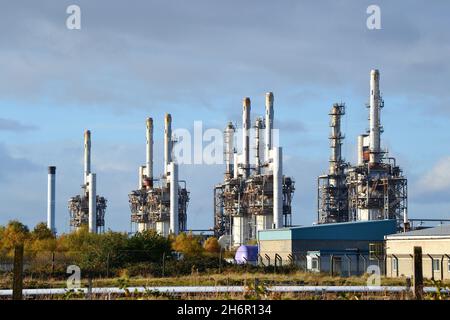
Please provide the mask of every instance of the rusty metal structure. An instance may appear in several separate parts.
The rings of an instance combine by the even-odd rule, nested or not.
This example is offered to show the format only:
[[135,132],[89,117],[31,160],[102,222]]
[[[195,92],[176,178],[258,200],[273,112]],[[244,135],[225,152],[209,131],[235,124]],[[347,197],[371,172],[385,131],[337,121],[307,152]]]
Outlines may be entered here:
[[[217,237],[229,236],[231,246],[238,246],[254,241],[259,230],[285,227],[291,225],[292,205],[292,198],[295,188],[295,184],[292,178],[284,176],[282,172],[282,148],[277,146],[274,141],[273,118],[274,114],[272,93],[266,93],[266,114],[264,119],[257,118],[254,126],[250,128],[250,114],[251,104],[249,98],[243,99],[242,151],[239,155],[235,147],[235,139],[236,127],[229,122],[224,132],[224,148],[225,168],[224,181],[214,187],[214,232]],[[250,160],[250,130],[253,130],[254,144],[253,160]],[[264,130],[265,135],[263,147],[261,134]],[[264,158],[261,154],[264,149]]]
[[107,205],[107,201],[104,197],[97,195],[96,188],[96,174],[91,172],[91,132],[86,129],[84,136],[84,181],[81,194],[70,198],[68,202],[68,207],[70,215],[70,227],[76,230],[86,225],[91,233],[99,233],[104,232],[105,222],[105,213]]
[[399,230],[405,230],[409,228],[407,208],[407,180],[401,169],[397,164],[395,158],[389,157],[387,151],[381,149],[381,141],[380,137],[383,129],[380,123],[380,113],[385,104],[380,94],[379,83],[380,75],[378,70],[372,70],[370,80],[370,100],[367,106],[369,110],[369,129],[367,133],[359,136],[357,145],[358,153],[357,165],[352,166],[343,161],[340,150],[342,135],[340,131],[340,118],[344,113],[344,105],[334,104],[330,114],[332,131],[330,139],[332,152],[329,173],[318,178],[318,223],[323,223],[366,220],[397,219]]
[[164,146],[164,174],[159,178],[154,178],[153,169],[153,118],[148,118],[146,122],[147,130],[146,155],[146,165],[139,168],[139,180],[138,189],[132,191],[129,195],[129,201],[131,213],[131,221],[136,227],[136,231],[141,232],[152,229],[164,236],[171,234],[177,234],[187,229],[187,207],[189,200],[189,192],[186,187],[186,181],[178,179],[178,165],[172,156],[174,141],[172,137],[172,130],[171,125],[172,119],[170,114],[166,114],[165,119]]
[[331,223],[348,221],[348,196],[345,171],[350,165],[344,161],[342,154],[342,140],[345,138],[341,132],[341,118],[345,113],[345,104],[337,103],[333,105],[329,114],[331,119],[330,120],[331,133],[329,138],[331,153],[329,161],[329,169],[328,174],[319,176],[318,181],[318,223]]

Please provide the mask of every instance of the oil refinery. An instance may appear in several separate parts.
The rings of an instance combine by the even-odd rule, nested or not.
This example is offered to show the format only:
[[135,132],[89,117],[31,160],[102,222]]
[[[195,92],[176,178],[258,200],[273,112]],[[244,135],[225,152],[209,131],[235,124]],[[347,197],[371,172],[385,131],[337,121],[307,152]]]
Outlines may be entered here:
[[409,229],[407,209],[407,180],[397,163],[395,158],[389,156],[387,151],[381,148],[381,134],[383,130],[380,120],[380,113],[385,104],[380,93],[380,74],[378,70],[372,70],[370,74],[370,98],[367,106],[369,110],[369,128],[367,133],[358,136],[357,151],[357,165],[346,163],[342,156],[341,146],[344,137],[341,131],[341,118],[345,113],[345,104],[333,104],[330,114],[331,119],[330,123],[331,131],[330,140],[331,156],[329,162],[329,170],[327,174],[318,177],[318,223],[327,223],[353,221],[361,221],[391,219],[397,219],[399,229]]
[[73,197],[69,199],[68,206],[70,217],[70,227],[76,230],[84,226],[88,226],[89,233],[100,233],[104,231],[105,221],[105,213],[107,205],[107,201],[104,197],[97,195],[96,184],[97,186],[96,174],[91,172],[91,132],[86,129],[84,136],[84,182],[81,187],[81,194]]
[[[243,99],[242,126],[242,149],[240,153],[234,148],[236,127],[229,122],[224,132],[224,149],[225,168],[224,181],[214,188],[214,230],[217,237],[228,236],[232,246],[240,246],[255,240],[257,232],[261,230],[280,228],[291,225],[292,205],[292,198],[295,188],[293,179],[283,175],[282,159],[282,148],[274,144],[274,97],[272,92],[266,94],[265,113],[265,118],[256,118],[254,128],[254,160],[251,166],[250,157],[251,102],[249,97]],[[263,128],[265,133],[264,142],[264,157],[261,156],[262,143],[261,134]]]
[[176,234],[187,230],[187,208],[189,200],[189,192],[186,187],[186,181],[178,179],[178,164],[173,157],[173,147],[175,142],[172,136],[172,119],[170,114],[165,114],[164,142],[164,171],[162,175],[159,179],[155,178],[153,171],[153,118],[148,118],[146,122],[146,164],[139,167],[138,189],[132,191],[129,195],[129,200],[131,212],[131,222],[136,225],[136,231],[140,232],[152,229],[164,236],[171,234]]
[[[256,117],[253,126],[251,120],[251,100],[247,97],[243,99],[241,128],[231,122],[227,123],[223,135],[225,168],[222,182],[213,187],[213,234],[229,246],[236,247],[255,242],[259,231],[292,227],[292,203],[295,187],[295,180],[283,173],[283,150],[278,143],[278,131],[274,127],[274,96],[271,91],[265,94],[265,117]],[[369,118],[369,126],[367,132],[357,137],[357,164],[351,164],[344,159],[342,148],[344,140],[342,129],[342,118],[347,112],[345,103],[334,103],[328,114],[330,118],[330,154],[328,172],[317,177],[317,224],[327,224],[360,221],[396,219],[398,230],[408,230],[410,226],[407,209],[407,180],[397,162],[381,145],[382,128],[380,118],[384,103],[380,91],[380,74],[378,70],[370,70]],[[187,211],[190,195],[185,180],[179,180],[179,165],[174,156],[174,146],[177,141],[172,134],[172,115],[164,114],[164,147],[163,172],[159,176],[154,173],[154,118],[146,119],[146,133],[145,164],[139,167],[137,188],[128,194],[132,225],[131,232],[142,232],[146,230],[155,230],[163,236],[188,231],[187,220]],[[84,136],[84,177],[81,194],[69,199],[70,227],[75,230],[86,225],[91,233],[104,232],[107,201],[104,197],[97,195],[96,174],[91,171],[91,132],[87,130]],[[48,173],[47,225],[55,235],[56,166],[49,166]]]

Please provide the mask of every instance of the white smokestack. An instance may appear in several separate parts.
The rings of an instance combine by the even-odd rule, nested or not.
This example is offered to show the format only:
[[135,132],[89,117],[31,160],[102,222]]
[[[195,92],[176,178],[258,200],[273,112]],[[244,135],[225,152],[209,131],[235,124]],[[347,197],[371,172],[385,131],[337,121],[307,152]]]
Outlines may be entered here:
[[150,179],[153,179],[153,120],[152,118],[148,118],[146,122],[146,177]]
[[283,228],[283,215],[282,188],[283,179],[282,174],[282,147],[278,147],[271,150],[273,159],[272,165],[273,175],[273,222],[275,228]]
[[97,208],[96,203],[96,174],[94,173],[90,173],[88,177],[88,186],[89,194],[88,203],[89,209],[88,213],[89,217],[89,232],[92,233],[97,233],[96,216],[96,212]]
[[250,117],[251,105],[250,98],[246,97],[243,101],[243,131],[242,135],[243,139],[243,151],[242,155],[243,177],[246,178],[249,176],[249,165],[250,149],[249,132],[251,124],[250,121]]
[[55,183],[56,167],[54,166],[49,166],[48,169],[48,193],[47,214],[47,226],[51,231],[54,234],[56,234],[55,221]]
[[380,100],[379,79],[380,75],[378,70],[371,70],[370,87],[370,114],[369,118],[370,122],[369,133],[370,145],[369,143],[370,155],[370,163],[380,163],[380,106],[381,98]]
[[273,136],[272,129],[273,131],[274,112],[273,105],[274,101],[274,97],[272,92],[268,92],[270,93],[266,93],[265,109],[265,161],[269,163],[269,153],[273,146],[273,142],[272,140]]
[[91,172],[91,132],[88,130],[86,130],[84,136],[84,184],[88,183],[87,182],[88,176]]
[[178,190],[178,165],[172,161],[169,165],[170,177],[170,232],[176,235],[179,233],[179,211],[178,204],[179,199]]
[[171,152],[172,154],[172,130],[171,125],[172,119],[170,114],[166,114],[165,116],[165,120],[164,141],[164,171],[166,175],[168,172],[168,167],[169,165],[172,161]]

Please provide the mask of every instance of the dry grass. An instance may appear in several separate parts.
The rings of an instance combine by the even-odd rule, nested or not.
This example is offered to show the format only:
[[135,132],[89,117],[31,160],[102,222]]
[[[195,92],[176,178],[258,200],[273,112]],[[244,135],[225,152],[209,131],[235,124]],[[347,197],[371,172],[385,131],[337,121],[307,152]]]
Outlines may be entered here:
[[[170,277],[161,277],[157,278],[149,277],[138,277],[126,278],[126,285],[129,286],[196,286],[200,285],[209,286],[227,286],[250,285],[254,283],[256,279],[264,286],[279,285],[328,285],[332,286],[339,285],[345,286],[356,285],[366,285],[367,281],[367,276],[355,277],[332,277],[326,274],[319,274],[300,272],[285,274],[252,273],[240,272],[229,272],[218,274],[200,274],[194,273],[188,276]],[[29,277],[24,279],[24,288],[62,288],[67,286],[65,280],[32,278]],[[92,280],[95,287],[112,287],[119,286],[121,282],[123,283],[124,278],[100,278]],[[395,285],[405,285],[406,280],[402,278],[386,278],[382,277],[382,286]],[[10,276],[2,276],[0,279],[0,288],[11,288],[11,280]],[[84,279],[81,284],[87,286],[87,279]],[[426,281],[425,285],[433,285],[430,281]],[[443,284],[449,287],[449,282]]]

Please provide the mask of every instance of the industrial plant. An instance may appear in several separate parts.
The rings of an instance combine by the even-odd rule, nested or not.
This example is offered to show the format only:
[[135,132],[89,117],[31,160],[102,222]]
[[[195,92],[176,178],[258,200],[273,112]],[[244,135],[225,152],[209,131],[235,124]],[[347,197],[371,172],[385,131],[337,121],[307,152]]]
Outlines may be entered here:
[[358,158],[357,165],[352,165],[343,159],[341,149],[344,136],[341,131],[341,118],[345,113],[345,105],[341,103],[332,105],[330,115],[331,119],[330,123],[331,131],[330,140],[331,156],[329,162],[329,170],[327,174],[318,177],[318,223],[322,224],[327,223],[392,219],[397,220],[398,229],[409,229],[407,210],[407,180],[404,176],[401,169],[396,163],[395,158],[389,156],[387,151],[382,149],[380,136],[383,131],[380,120],[380,112],[384,105],[379,86],[380,74],[378,70],[372,70],[370,76],[370,99],[367,106],[369,110],[369,127],[368,132],[359,136],[357,146]]
[[139,167],[138,189],[132,191],[129,195],[129,201],[131,213],[131,222],[136,226],[135,230],[139,232],[152,229],[164,236],[171,234],[177,234],[186,230],[187,225],[187,207],[189,200],[189,193],[186,187],[186,181],[178,179],[178,165],[173,157],[173,148],[175,141],[172,137],[172,119],[170,114],[165,114],[164,143],[164,172],[160,178],[155,178],[153,171],[153,118],[148,118],[146,122],[146,164]]
[[[251,165],[250,155],[251,105],[250,98],[244,98],[243,103],[242,126],[242,150],[239,154],[235,147],[235,139],[236,127],[229,122],[224,132],[224,148],[225,168],[224,181],[214,188],[214,232],[217,237],[227,236],[231,245],[235,247],[246,244],[255,239],[257,232],[261,230],[281,228],[291,225],[292,206],[291,208],[292,197],[295,189],[293,179],[283,175],[282,162],[282,148],[274,144],[274,97],[272,92],[266,94],[265,113],[265,119],[257,118],[254,127],[254,158]],[[262,145],[261,133],[264,129],[264,149]],[[265,155],[260,154],[263,148]]]
[[68,206],[70,214],[70,227],[76,230],[84,226],[88,225],[89,232],[94,233],[99,233],[104,232],[105,222],[105,213],[107,205],[107,201],[104,197],[97,195],[96,186],[96,174],[91,172],[91,132],[86,129],[84,136],[84,182],[81,187],[82,191],[80,195],[75,196],[69,199]]

